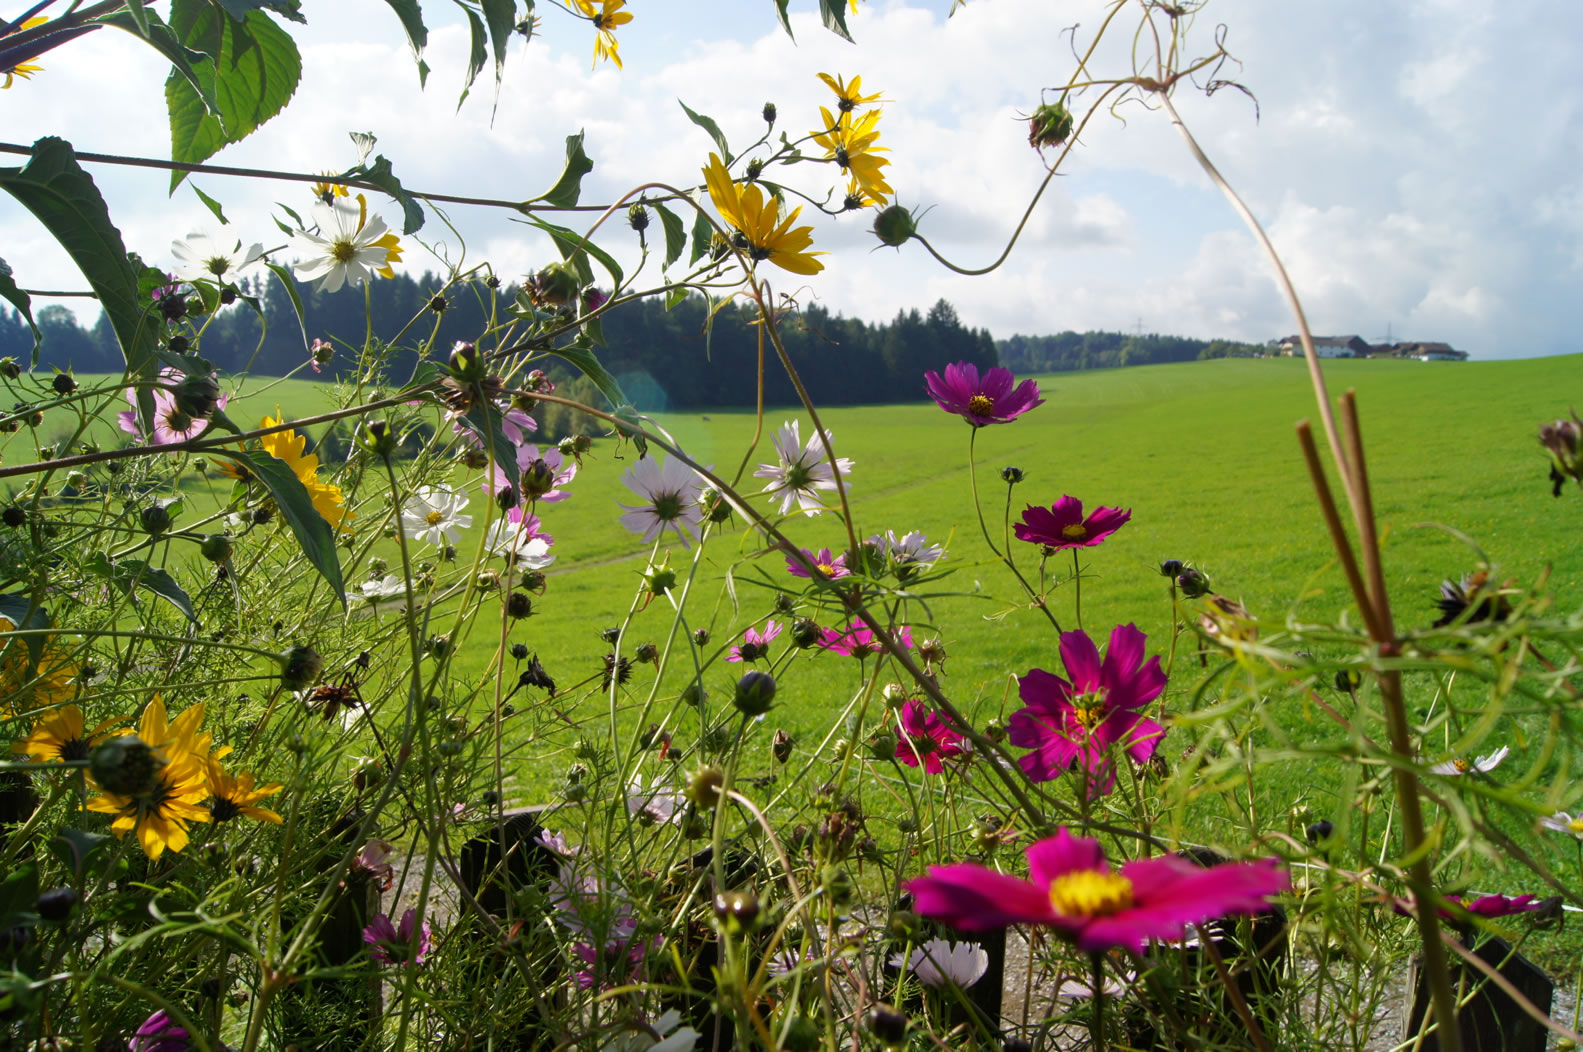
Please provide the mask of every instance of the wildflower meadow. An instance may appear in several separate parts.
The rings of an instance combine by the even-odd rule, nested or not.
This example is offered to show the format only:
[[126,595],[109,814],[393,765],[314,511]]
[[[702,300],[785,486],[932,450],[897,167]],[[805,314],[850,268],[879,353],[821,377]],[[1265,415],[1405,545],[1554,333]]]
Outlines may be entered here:
[[[1235,89],[1234,32],[1200,1],[1108,0],[1102,22],[1074,27],[1005,136],[1043,173],[992,269],[1018,267],[1018,236],[1094,120],[1160,121],[1180,132],[1182,171],[1209,179],[1267,254],[1305,355],[1260,374],[1310,405],[1281,450],[1233,450],[1300,481],[1307,529],[1272,541],[1285,574],[1238,580],[1231,533],[1291,524],[1226,480],[1197,550],[1118,554],[1194,497],[1194,479],[1172,472],[1145,508],[1089,418],[1012,462],[1009,438],[1082,411],[1086,379],[1019,376],[976,351],[922,364],[904,410],[822,409],[787,348],[821,282],[844,280],[828,249],[837,229],[968,275],[908,192],[908,157],[884,144],[892,99],[860,69],[822,72],[816,113],[765,104],[755,127],[731,127],[684,103],[677,124],[700,143],[688,181],[639,180],[614,200],[586,199],[599,135],[566,128],[562,172],[547,191],[510,203],[411,189],[366,135],[357,165],[330,173],[223,169],[210,160],[267,122],[302,119],[299,0],[43,0],[0,19],[1,106],[50,89],[51,59],[98,29],[118,29],[168,60],[172,156],[118,161],[276,185],[275,230],[241,230],[208,193],[209,229],[167,231],[174,270],[152,267],[124,237],[84,155],[55,135],[23,147],[0,186],[70,257],[106,315],[125,368],[109,375],[0,359],[11,406],[0,419],[0,980],[0,1048],[126,1050],[616,1049],[1336,1050],[1577,1048],[1583,955],[1567,914],[1583,907],[1583,795],[1572,767],[1583,739],[1583,608],[1575,546],[1540,568],[1509,528],[1484,548],[1495,502],[1574,537],[1583,495],[1583,425],[1549,372],[1532,419],[1490,410],[1443,424],[1519,436],[1476,467],[1510,492],[1461,491],[1422,514],[1457,564],[1420,595],[1395,586],[1398,466],[1438,455],[1431,437],[1403,454],[1318,359],[1296,282],[1175,107],[1182,94]],[[718,421],[659,411],[609,369],[605,323],[645,303],[704,305],[697,370],[735,369],[755,410]],[[595,69],[620,70],[632,25],[664,6],[624,0],[457,0],[472,33],[464,101],[508,62],[533,62],[540,35],[585,40]],[[286,384],[206,359],[205,335],[261,307],[266,284],[303,311],[298,288],[366,295],[366,332],[301,333],[300,367]],[[430,249],[448,208],[492,208],[548,236],[556,252],[526,274]],[[393,338],[376,337],[372,289],[421,264],[439,276]],[[26,258],[0,259],[0,295],[37,336]],[[422,53],[433,2],[375,4]],[[934,486],[903,517],[875,498],[925,467]],[[816,0],[825,31],[850,38],[860,0]],[[461,341],[436,336],[463,303],[479,326]],[[790,35],[789,0],[745,4]],[[796,405],[766,409],[766,383],[791,385]],[[748,344],[707,344],[729,316]],[[938,0],[943,16],[992,0]]]

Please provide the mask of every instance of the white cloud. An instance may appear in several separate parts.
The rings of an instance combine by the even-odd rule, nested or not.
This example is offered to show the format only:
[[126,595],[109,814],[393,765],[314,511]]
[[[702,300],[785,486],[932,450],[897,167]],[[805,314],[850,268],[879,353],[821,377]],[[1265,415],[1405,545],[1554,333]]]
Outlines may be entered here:
[[[560,171],[565,136],[583,128],[594,164],[583,200],[604,203],[649,179],[692,188],[712,143],[675,105],[678,98],[715,118],[739,151],[761,133],[764,101],[778,105],[777,134],[806,135],[831,97],[814,73],[862,74],[866,89],[885,92],[889,177],[904,204],[932,207],[921,227],[940,251],[963,266],[980,268],[998,256],[1046,172],[1020,121],[1065,72],[1104,9],[1098,1],[976,0],[946,20],[947,0],[871,0],[853,22],[857,47],[826,33],[807,9],[794,15],[795,46],[781,33],[765,0],[702,0],[689,6],[694,30],[641,9],[622,33],[626,71],[590,70],[586,25],[548,17],[543,39],[515,46],[491,121],[492,71],[487,68],[460,112],[455,103],[468,40],[462,24],[435,26],[426,58],[435,71],[422,93],[397,23],[378,5],[328,5],[302,39],[307,74],[288,112],[215,162],[304,171],[346,167],[356,159],[345,133],[371,129],[407,187],[521,201],[548,188]],[[1430,0],[1407,7],[1352,0],[1310,6],[1227,0],[1195,19],[1187,53],[1203,54],[1220,19],[1241,64],[1217,72],[1250,88],[1258,104],[1230,89],[1206,99],[1182,84],[1176,102],[1211,155],[1271,229],[1320,330],[1446,340],[1482,356],[1571,350],[1582,318],[1571,286],[1583,261],[1582,189],[1573,171],[1581,116],[1569,90],[1583,30],[1538,10],[1496,8],[1491,0]],[[917,248],[873,253],[865,216],[820,217],[803,205],[829,269],[804,285],[828,307],[877,321],[947,296],[966,322],[1000,336],[1096,326],[1263,340],[1292,329],[1265,264],[1161,114],[1135,104],[1094,116],[1065,170],[1046,190],[1005,267],[981,279],[949,274]],[[106,29],[46,56],[46,72],[6,94],[8,140],[60,133],[82,149],[163,157],[162,61],[130,36]],[[130,246],[152,257],[209,215],[185,189],[166,199],[164,173],[92,167]],[[548,240],[502,211],[447,205],[474,262],[487,260],[508,280],[553,258]],[[0,253],[29,287],[81,287],[80,279],[35,223],[10,204],[0,207]],[[274,201],[304,202],[300,186],[200,176],[247,240],[284,243],[270,219]],[[839,183],[832,170],[803,163],[777,177],[819,198]],[[1132,36],[1126,26],[1094,67],[1127,73]],[[637,263],[636,242],[617,215],[605,227],[624,266]],[[420,236],[458,257],[457,237],[432,220]],[[584,230],[596,215],[572,212],[550,218]]]

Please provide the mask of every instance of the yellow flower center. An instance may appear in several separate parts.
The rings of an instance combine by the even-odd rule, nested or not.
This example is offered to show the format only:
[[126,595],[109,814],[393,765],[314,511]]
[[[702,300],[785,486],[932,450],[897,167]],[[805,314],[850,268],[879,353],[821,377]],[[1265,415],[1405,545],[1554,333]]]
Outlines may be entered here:
[[1120,874],[1093,870],[1082,870],[1063,875],[1051,883],[1047,892],[1052,908],[1063,917],[1096,917],[1113,915],[1131,907],[1134,901],[1132,883]]
[[356,254],[357,248],[350,240],[336,240],[330,247],[330,254],[338,263],[345,264],[351,262]]
[[968,407],[970,412],[975,415],[984,416],[992,415],[994,406],[992,400],[983,394],[975,394],[969,400]]
[[438,511],[432,511],[426,515],[425,520],[429,526],[436,526],[440,524],[444,521],[444,514]]
[[1470,761],[1460,758],[1453,760],[1453,765],[1458,773],[1464,774],[1473,768]]
[[222,256],[218,256],[209,258],[205,265],[205,269],[216,276],[223,276],[229,268],[230,264],[230,260],[226,257]]
[[1578,816],[1570,820],[1568,824],[1568,828],[1574,835],[1583,836],[1583,813]]
[[819,563],[816,567],[825,577],[833,577],[835,573],[835,567],[829,563]]
[[1064,538],[1074,541],[1080,541],[1086,539],[1088,535],[1088,531],[1084,525],[1079,523],[1066,526],[1062,528],[1061,533]]

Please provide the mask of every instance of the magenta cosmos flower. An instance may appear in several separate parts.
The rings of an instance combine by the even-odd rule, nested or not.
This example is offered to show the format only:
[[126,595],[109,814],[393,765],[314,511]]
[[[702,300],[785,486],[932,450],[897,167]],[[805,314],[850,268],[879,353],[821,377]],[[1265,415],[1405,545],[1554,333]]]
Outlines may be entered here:
[[1014,387],[1015,377],[1008,369],[992,367],[980,378],[977,366],[966,361],[945,366],[944,375],[931,371],[925,373],[926,384],[930,395],[943,410],[960,416],[974,427],[1008,422],[1043,403],[1036,382],[1030,379]]
[[1144,660],[1145,635],[1133,624],[1113,628],[1103,661],[1093,641],[1082,630],[1061,635],[1060,652],[1069,680],[1038,668],[1019,678],[1020,695],[1026,707],[1012,714],[1007,723],[1010,744],[1035,751],[1020,758],[1019,763],[1032,781],[1050,781],[1078,764],[1089,773],[1091,794],[1108,792],[1115,782],[1110,749],[1119,744],[1138,765],[1151,759],[1164,729],[1137,711],[1161,695],[1167,681],[1157,657]]
[[1096,546],[1130,520],[1130,510],[1100,506],[1085,519],[1081,500],[1064,495],[1048,509],[1029,505],[1023,514],[1022,521],[1014,524],[1014,532],[1018,539],[1059,549]]
[[152,1014],[137,1030],[128,1045],[130,1052],[187,1052],[192,1047],[188,1032],[173,1021],[163,1009]]
[[[824,629],[818,646],[822,649],[861,659],[884,652],[885,648],[870,628],[860,622],[854,622],[844,631],[839,632],[833,629]],[[891,630],[891,634],[902,647],[910,649],[913,643],[908,626],[900,626]]]
[[[850,572],[847,568],[845,554],[839,556],[833,555],[830,548],[822,548],[816,553],[808,549],[801,549],[802,553],[826,579],[835,579],[848,576]],[[787,570],[793,576],[807,578],[812,576],[793,556],[787,556]]]
[[431,927],[428,921],[423,922],[415,950],[411,944],[416,918],[416,910],[409,908],[404,914],[399,926],[394,925],[386,913],[377,914],[372,923],[363,930],[363,941],[368,945],[370,955],[377,963],[391,965],[403,965],[408,963],[410,953],[412,963],[423,964],[431,948]]
[[895,751],[895,759],[914,767],[921,765],[929,773],[943,773],[945,761],[966,755],[967,749],[963,744],[965,737],[937,713],[910,698],[902,707],[899,726],[901,736]]
[[992,930],[1023,922],[1056,928],[1086,952],[1100,952],[1119,947],[1141,955],[1147,939],[1178,940],[1188,927],[1231,914],[1256,913],[1264,908],[1269,896],[1289,889],[1289,877],[1273,858],[1204,868],[1173,855],[1131,861],[1112,871],[1097,840],[1075,837],[1063,828],[1053,837],[1033,843],[1027,849],[1031,880],[1022,880],[979,865],[966,863],[931,867],[928,875],[903,885],[914,897],[917,913],[965,931]]
[[768,644],[780,634],[782,626],[772,619],[766,622],[762,632],[751,627],[746,630],[742,644],[732,646],[727,658],[727,662],[753,662],[768,656]]

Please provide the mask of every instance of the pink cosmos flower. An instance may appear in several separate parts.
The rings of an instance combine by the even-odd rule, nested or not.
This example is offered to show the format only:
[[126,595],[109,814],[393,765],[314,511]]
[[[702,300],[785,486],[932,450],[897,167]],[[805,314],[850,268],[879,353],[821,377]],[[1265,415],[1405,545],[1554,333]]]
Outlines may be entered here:
[[1049,509],[1028,505],[1020,522],[1013,525],[1017,539],[1060,549],[1096,546],[1131,519],[1130,510],[1100,506],[1084,519],[1082,502],[1076,498],[1064,495]]
[[967,755],[969,750],[964,746],[965,737],[937,713],[910,698],[902,707],[899,730],[902,734],[895,751],[896,759],[910,766],[922,765],[927,772],[937,774],[944,772],[944,761]]
[[1140,955],[1148,939],[1180,940],[1188,927],[1231,914],[1260,912],[1270,896],[1289,889],[1290,879],[1274,858],[1204,867],[1174,855],[1125,862],[1118,871],[1109,868],[1099,841],[1077,837],[1063,828],[1053,837],[1033,843],[1026,850],[1032,880],[1022,880],[979,865],[967,863],[930,867],[929,874],[906,883],[918,913],[964,931],[995,930],[1020,922],[1055,927],[1085,952],[1100,952],[1119,947]]
[[977,366],[968,362],[959,362],[945,367],[943,376],[932,371],[925,373],[926,384],[930,395],[943,410],[959,415],[975,428],[992,424],[1012,422],[1015,418],[1043,403],[1036,382],[1028,378],[1014,388],[1015,378],[1009,370],[993,366],[980,378]]
[[[817,554],[808,549],[801,549],[802,552],[823,576],[829,579],[837,579],[850,575],[846,563],[846,555],[834,556],[829,548],[821,548]],[[793,557],[787,556],[787,571],[793,576],[804,578],[811,578],[811,574]]]
[[[884,652],[884,646],[877,638],[871,629],[861,622],[853,622],[843,633],[832,629],[824,629],[818,647],[836,653],[861,659]],[[902,647],[910,649],[913,643],[908,626],[900,626],[891,630],[891,634]]]
[[[154,386],[151,391],[155,407],[153,437],[145,441],[152,445],[174,444],[198,437],[210,427],[207,417],[194,417],[178,409],[173,388],[182,382],[183,375],[175,369],[168,368],[160,372],[160,382],[169,386]],[[116,415],[120,429],[140,440],[144,440],[138,411],[137,390],[129,387],[124,393],[132,408]],[[221,394],[216,400],[216,409],[223,410],[228,402],[228,394]]]
[[768,656],[768,644],[781,633],[782,626],[771,618],[766,623],[762,632],[750,627],[744,632],[744,640],[742,644],[732,646],[726,661],[731,662],[753,662]]
[[191,1047],[190,1036],[186,1030],[174,1022],[164,1009],[156,1012],[140,1025],[128,1045],[129,1052],[187,1052]]
[[1164,728],[1137,711],[1161,695],[1167,680],[1157,657],[1144,660],[1145,635],[1133,624],[1113,628],[1103,662],[1093,641],[1082,631],[1063,633],[1059,650],[1070,681],[1038,668],[1019,679],[1020,695],[1026,707],[1012,714],[1007,723],[1008,739],[1015,746],[1036,750],[1018,761],[1032,781],[1049,781],[1069,770],[1076,761],[1089,774],[1091,795],[1109,792],[1115,781],[1110,749],[1119,744],[1137,764],[1147,763],[1156,749]]
[[607,990],[630,981],[642,978],[642,963],[648,954],[659,949],[663,941],[658,935],[647,940],[635,938],[637,924],[636,920],[626,920],[612,926],[610,938],[605,941],[602,950],[591,943],[581,942],[573,944],[573,952],[586,966],[575,974],[579,989],[590,989],[597,985]]
[[394,844],[378,839],[370,839],[352,861],[350,867],[351,875],[356,876],[362,875],[373,881],[378,882],[382,890],[387,890],[391,887],[395,872],[389,860],[395,851]]
[[363,931],[363,940],[368,946],[370,955],[377,963],[389,965],[405,965],[409,963],[422,965],[430,952],[432,929],[427,919],[423,922],[414,953],[412,944],[414,928],[416,923],[416,909],[409,908],[404,914],[399,926],[393,925],[387,914],[379,913]]
[[[1546,904],[1532,894],[1510,897],[1498,894],[1484,895],[1470,902],[1463,895],[1443,895],[1446,905],[1457,907],[1477,917],[1488,920],[1542,909]],[[1415,915],[1416,906],[1413,898],[1407,897],[1394,901],[1393,906],[1394,912],[1408,916]],[[1442,907],[1436,910],[1442,919],[1455,923],[1465,921],[1464,917],[1455,910]]]

